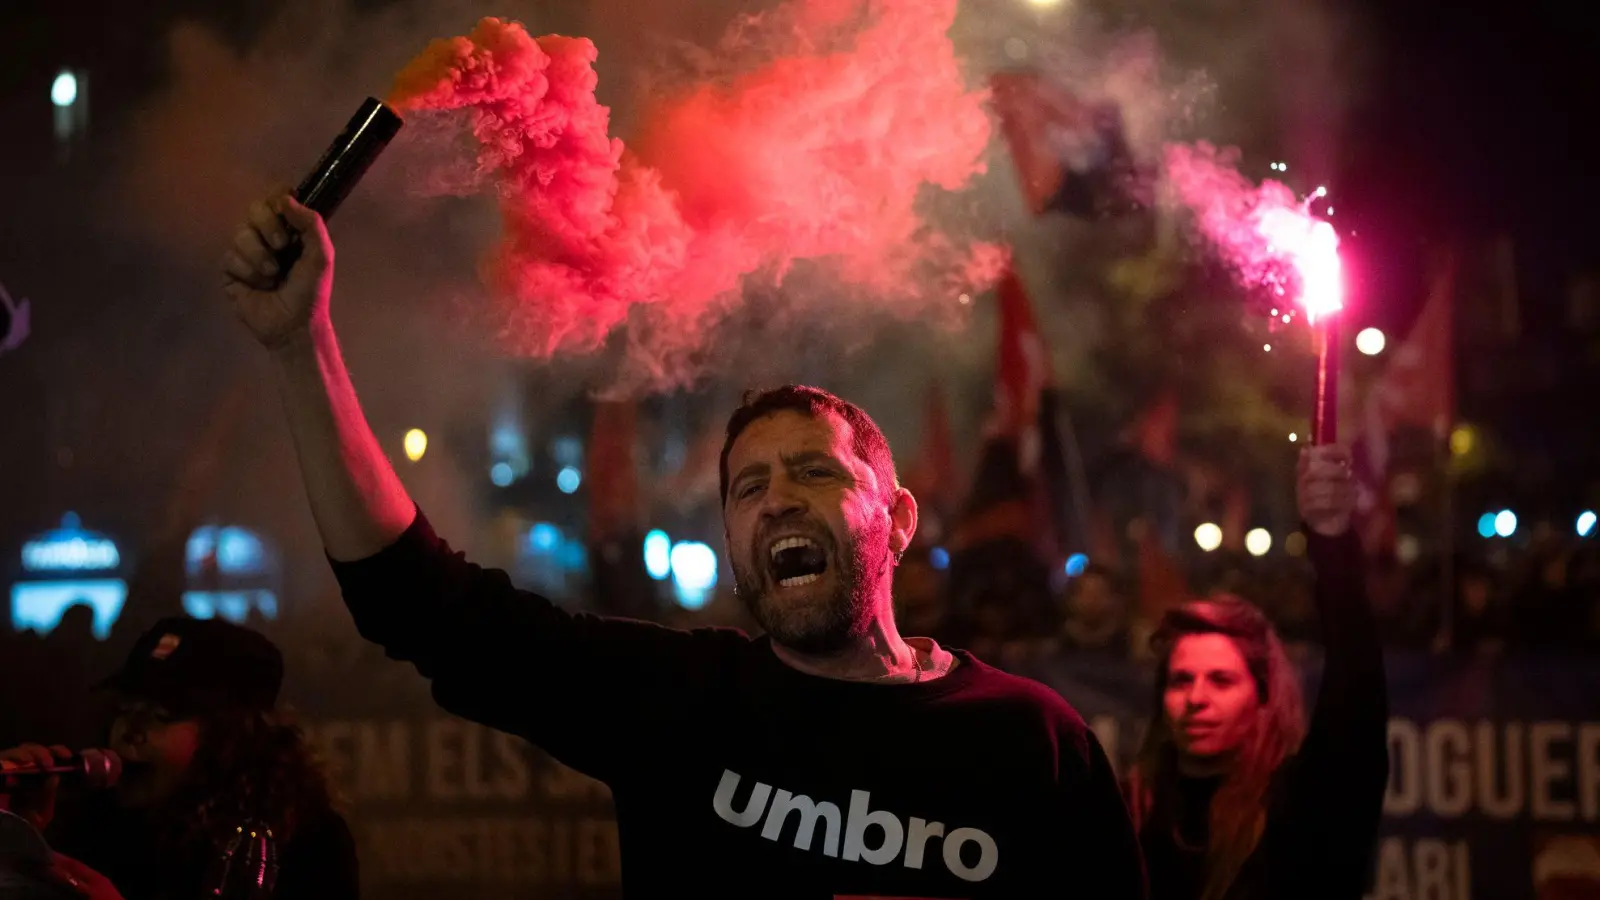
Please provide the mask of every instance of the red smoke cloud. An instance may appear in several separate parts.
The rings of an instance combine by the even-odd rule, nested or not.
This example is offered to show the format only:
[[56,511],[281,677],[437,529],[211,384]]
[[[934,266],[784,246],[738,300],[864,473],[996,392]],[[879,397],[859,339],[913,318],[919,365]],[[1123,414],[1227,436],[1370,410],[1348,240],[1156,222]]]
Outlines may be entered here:
[[956,191],[978,173],[990,132],[982,92],[966,89],[948,34],[957,0],[799,0],[774,12],[741,21],[730,35],[726,56],[759,60],[738,70],[679,87],[644,109],[640,138],[630,150],[608,134],[609,110],[594,99],[596,47],[584,38],[532,37],[517,23],[485,17],[469,36],[435,41],[397,76],[390,102],[403,110],[463,111],[478,145],[477,174],[497,189],[505,237],[489,261],[488,281],[507,302],[506,336],[513,350],[534,355],[593,349],[626,322],[636,362],[656,381],[682,380],[682,366],[752,274],[780,282],[796,260],[819,260],[847,288],[864,289],[883,303],[903,303],[950,296],[995,275],[993,248],[965,245],[928,228],[915,206],[925,186]]

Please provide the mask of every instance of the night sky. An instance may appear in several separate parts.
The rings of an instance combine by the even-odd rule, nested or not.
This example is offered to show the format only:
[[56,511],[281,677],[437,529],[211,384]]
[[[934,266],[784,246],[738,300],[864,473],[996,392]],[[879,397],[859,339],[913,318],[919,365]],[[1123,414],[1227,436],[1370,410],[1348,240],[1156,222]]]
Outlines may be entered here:
[[1599,110],[1592,29],[1579,25],[1586,13],[1577,4],[1505,3],[1491,9],[1468,4],[1390,2],[1373,4],[1369,14],[1384,34],[1378,79],[1351,123],[1347,170],[1339,187],[1344,207],[1376,243],[1388,247],[1389,264],[1419,237],[1481,236],[1509,231],[1517,240],[1524,307],[1532,325],[1553,326],[1554,296],[1574,270],[1596,266],[1600,240],[1591,218],[1600,194],[1594,167],[1593,123]]

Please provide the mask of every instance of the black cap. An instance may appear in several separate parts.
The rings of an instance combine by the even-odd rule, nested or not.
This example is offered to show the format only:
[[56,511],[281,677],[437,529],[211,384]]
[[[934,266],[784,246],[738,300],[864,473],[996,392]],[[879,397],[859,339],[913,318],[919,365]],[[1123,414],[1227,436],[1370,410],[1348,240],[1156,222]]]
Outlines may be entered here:
[[266,635],[221,619],[202,620],[184,617],[163,618],[137,641],[122,669],[96,685],[96,689],[113,689],[130,696],[156,701],[178,715],[189,715],[231,708],[268,710],[275,706],[285,671],[282,652]]

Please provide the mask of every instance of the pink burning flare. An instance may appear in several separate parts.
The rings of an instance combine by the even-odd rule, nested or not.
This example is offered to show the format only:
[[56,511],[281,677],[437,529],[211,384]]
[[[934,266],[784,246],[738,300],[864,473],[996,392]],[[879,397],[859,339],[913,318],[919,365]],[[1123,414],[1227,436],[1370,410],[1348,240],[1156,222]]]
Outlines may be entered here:
[[1298,201],[1288,186],[1269,179],[1256,187],[1236,170],[1237,151],[1222,151],[1202,143],[1193,146],[1171,145],[1166,149],[1166,176],[1181,202],[1194,211],[1200,231],[1211,241],[1246,283],[1265,286],[1280,296],[1292,296],[1314,324],[1323,316],[1333,314],[1343,308],[1344,284],[1338,237],[1331,224],[1312,215],[1307,208],[1309,201],[1327,194],[1321,187],[1306,202]]

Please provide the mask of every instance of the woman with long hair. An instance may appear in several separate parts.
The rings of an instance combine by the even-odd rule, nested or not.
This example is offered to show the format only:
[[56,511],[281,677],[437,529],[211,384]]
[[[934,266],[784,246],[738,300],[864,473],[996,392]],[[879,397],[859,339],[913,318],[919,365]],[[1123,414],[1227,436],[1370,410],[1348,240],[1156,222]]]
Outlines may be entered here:
[[1298,676],[1271,624],[1256,607],[1230,596],[1188,603],[1167,613],[1153,639],[1158,668],[1149,729],[1127,783],[1129,800],[1145,856],[1152,900],[1265,900],[1269,898],[1359,898],[1364,891],[1388,773],[1387,708],[1383,663],[1375,623],[1365,596],[1361,548],[1350,526],[1355,497],[1347,451],[1330,446],[1311,448],[1300,456],[1297,493],[1313,570],[1326,655],[1315,709],[1307,726]]
[[[224,621],[175,618],[161,621],[137,642],[125,666],[102,684],[114,692],[116,704],[105,751],[84,751],[101,763],[110,789],[88,794],[73,814],[53,823],[56,785],[48,783],[31,797],[16,792],[10,805],[51,837],[59,877],[93,900],[197,900],[252,883],[246,895],[348,900],[358,897],[356,851],[348,826],[335,809],[328,780],[294,719],[276,703],[283,674],[282,655],[265,635]],[[0,753],[11,764],[46,766],[70,753],[66,748],[26,745]],[[256,866],[256,877],[242,878],[249,866]]]

